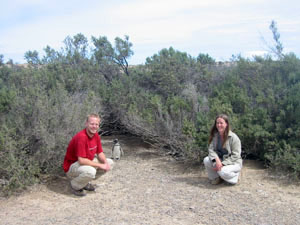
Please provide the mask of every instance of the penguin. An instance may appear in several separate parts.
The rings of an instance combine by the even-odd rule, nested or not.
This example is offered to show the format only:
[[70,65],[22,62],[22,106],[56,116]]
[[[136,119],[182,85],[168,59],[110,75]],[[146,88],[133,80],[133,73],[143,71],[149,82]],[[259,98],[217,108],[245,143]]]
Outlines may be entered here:
[[114,143],[112,148],[111,157],[112,159],[116,159],[117,160],[121,159],[121,156],[125,155],[124,154],[123,150],[118,140],[119,139],[116,139],[112,142]]

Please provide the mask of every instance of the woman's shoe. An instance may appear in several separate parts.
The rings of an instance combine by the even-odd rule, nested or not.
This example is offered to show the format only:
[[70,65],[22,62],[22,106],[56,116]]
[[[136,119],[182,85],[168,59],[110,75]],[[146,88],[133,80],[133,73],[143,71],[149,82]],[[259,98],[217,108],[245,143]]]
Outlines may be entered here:
[[222,181],[223,180],[219,177],[216,178],[212,180],[211,181],[212,186],[213,185],[217,185],[221,183]]

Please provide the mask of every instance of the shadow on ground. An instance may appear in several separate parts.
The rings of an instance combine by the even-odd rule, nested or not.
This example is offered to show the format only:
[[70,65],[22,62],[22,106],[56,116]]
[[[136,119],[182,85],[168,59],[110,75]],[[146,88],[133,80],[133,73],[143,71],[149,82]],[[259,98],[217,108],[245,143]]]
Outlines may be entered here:
[[57,176],[46,182],[46,185],[48,189],[58,194],[66,195],[71,196],[74,196],[72,195],[71,195],[70,184],[69,180],[66,176],[62,175],[61,176]]

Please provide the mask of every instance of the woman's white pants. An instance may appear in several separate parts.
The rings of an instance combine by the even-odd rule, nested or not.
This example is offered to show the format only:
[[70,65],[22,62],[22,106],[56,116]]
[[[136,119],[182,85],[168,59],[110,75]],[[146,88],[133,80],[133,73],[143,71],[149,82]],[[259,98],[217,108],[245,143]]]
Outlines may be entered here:
[[215,178],[220,177],[227,182],[232,184],[236,184],[237,183],[239,178],[240,172],[242,168],[239,164],[229,165],[223,166],[220,171],[216,171],[212,168],[214,168],[213,162],[209,159],[208,155],[207,157],[205,157],[203,161],[208,175],[208,178],[211,180],[217,179]]

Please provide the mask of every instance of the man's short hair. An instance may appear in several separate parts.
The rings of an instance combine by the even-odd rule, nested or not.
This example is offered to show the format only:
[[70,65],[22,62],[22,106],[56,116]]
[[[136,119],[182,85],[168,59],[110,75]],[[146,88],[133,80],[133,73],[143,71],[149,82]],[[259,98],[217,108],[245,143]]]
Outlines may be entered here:
[[92,113],[88,115],[86,120],[88,123],[89,119],[89,118],[93,117],[99,119],[100,121],[100,116],[99,115],[95,113]]

